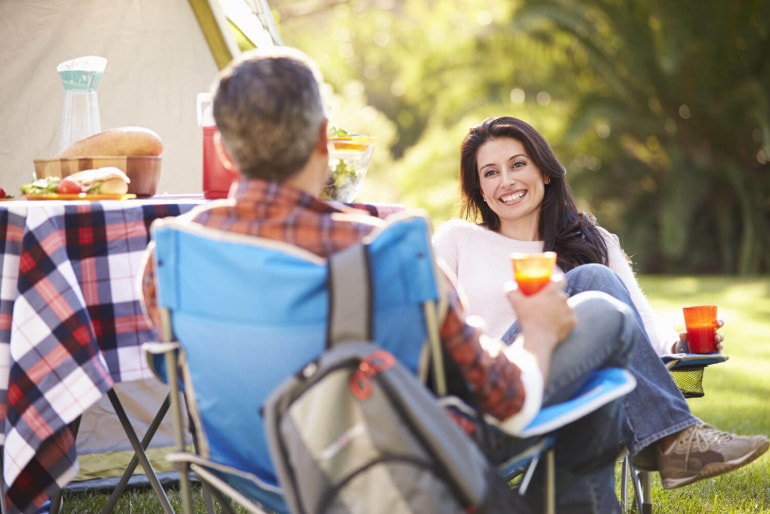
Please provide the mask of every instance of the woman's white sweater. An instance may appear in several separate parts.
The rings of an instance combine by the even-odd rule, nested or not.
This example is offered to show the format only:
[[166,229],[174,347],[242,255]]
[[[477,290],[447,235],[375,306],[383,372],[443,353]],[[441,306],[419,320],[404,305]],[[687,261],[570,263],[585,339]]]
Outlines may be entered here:
[[[437,255],[455,276],[461,291],[465,294],[466,307],[469,315],[477,315],[483,319],[491,336],[501,337],[517,317],[504,293],[503,284],[513,278],[510,254],[516,252],[540,252],[543,248],[543,241],[522,241],[512,239],[462,219],[453,219],[442,224],[436,231],[433,239]],[[617,236],[599,227],[608,248],[609,266],[620,278],[629,290],[633,302],[640,314],[653,346],[659,354],[669,353],[672,345],[679,337],[672,329],[666,330],[659,326],[648,300],[642,291]]]

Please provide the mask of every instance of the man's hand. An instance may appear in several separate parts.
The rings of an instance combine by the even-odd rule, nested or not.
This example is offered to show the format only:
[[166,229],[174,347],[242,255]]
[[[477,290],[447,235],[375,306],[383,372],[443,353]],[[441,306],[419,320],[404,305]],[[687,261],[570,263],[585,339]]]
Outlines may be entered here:
[[568,297],[564,290],[566,286],[566,282],[562,276],[554,279],[538,292],[528,296],[524,295],[513,282],[506,284],[507,295],[516,313],[521,330],[521,335],[524,349],[532,353],[537,359],[543,373],[544,379],[547,378],[552,353],[555,347],[567,337],[576,324],[576,316],[567,301]]

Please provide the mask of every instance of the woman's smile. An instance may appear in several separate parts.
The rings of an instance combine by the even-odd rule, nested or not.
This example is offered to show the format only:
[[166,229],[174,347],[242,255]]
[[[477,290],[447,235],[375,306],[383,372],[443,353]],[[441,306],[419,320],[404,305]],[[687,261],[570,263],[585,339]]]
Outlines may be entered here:
[[517,203],[527,194],[527,190],[520,190],[515,192],[511,193],[504,194],[504,195],[498,198],[498,201],[507,205],[512,205]]

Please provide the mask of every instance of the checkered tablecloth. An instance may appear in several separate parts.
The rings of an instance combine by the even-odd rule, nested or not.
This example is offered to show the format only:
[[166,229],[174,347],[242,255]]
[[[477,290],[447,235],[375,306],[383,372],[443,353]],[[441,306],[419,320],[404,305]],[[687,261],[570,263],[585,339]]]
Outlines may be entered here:
[[148,240],[149,226],[155,218],[179,215],[204,201],[195,199],[167,199],[158,197],[146,200],[110,201],[97,202],[29,201],[0,201],[0,420],[4,425],[0,438],[3,445],[3,492],[7,512],[28,512],[70,481],[77,473],[75,439],[69,425],[109,390],[115,382],[131,381],[152,376],[140,347],[155,336],[142,315],[138,291],[139,272]]

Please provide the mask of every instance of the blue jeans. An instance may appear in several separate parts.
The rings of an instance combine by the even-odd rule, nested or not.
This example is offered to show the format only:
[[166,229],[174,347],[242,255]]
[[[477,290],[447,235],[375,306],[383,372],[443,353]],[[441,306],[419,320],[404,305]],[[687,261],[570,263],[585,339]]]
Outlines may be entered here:
[[626,415],[624,435],[624,443],[632,457],[646,447],[668,435],[677,433],[688,427],[701,422],[691,412],[685,398],[653,348],[638,312],[634,307],[627,289],[617,275],[606,267],[598,264],[589,264],[574,269],[566,274],[568,284],[567,292],[570,296],[585,291],[603,291],[629,306],[634,314],[645,344],[640,341],[632,347],[628,368],[634,375],[637,381],[637,387],[623,399]]
[[[558,346],[553,354],[550,375],[544,395],[544,404],[558,403],[569,397],[581,384],[579,378],[592,369],[610,366],[625,366],[637,379],[637,387],[623,398],[559,431],[556,453],[559,512],[620,512],[615,492],[614,469],[620,447],[626,447],[632,456],[659,439],[700,422],[691,413],[683,396],[650,343],[642,322],[622,281],[606,265],[590,264],[577,267],[566,274],[568,294],[578,317],[578,325],[564,342]],[[521,329],[515,322],[502,338],[507,343],[511,344]],[[533,491],[533,501],[537,501],[541,493]]]

